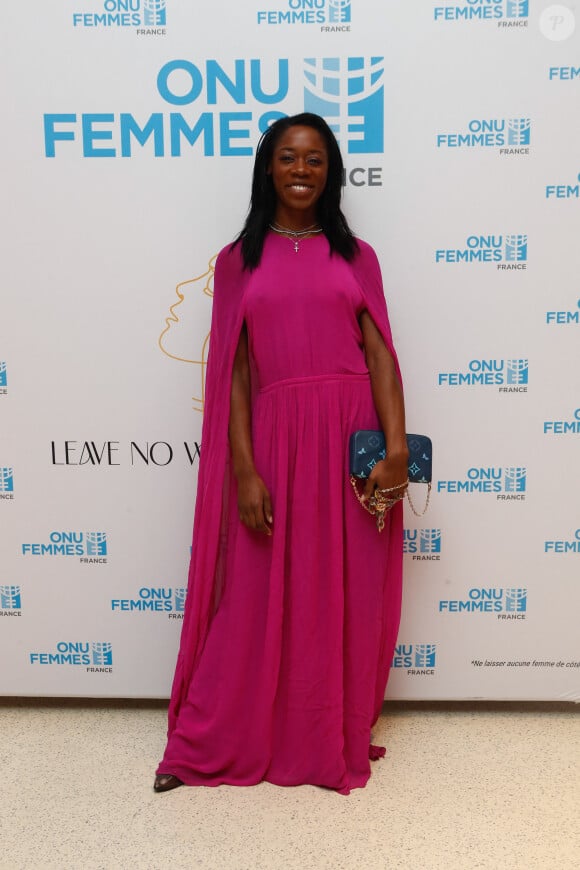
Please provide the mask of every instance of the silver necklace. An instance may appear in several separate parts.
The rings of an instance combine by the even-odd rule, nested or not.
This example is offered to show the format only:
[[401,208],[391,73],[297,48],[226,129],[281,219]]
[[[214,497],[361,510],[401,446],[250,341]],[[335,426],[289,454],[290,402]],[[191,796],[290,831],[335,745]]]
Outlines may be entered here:
[[299,252],[299,245],[301,238],[310,235],[318,234],[322,232],[322,228],[316,229],[317,224],[314,224],[302,231],[295,231],[288,228],[285,228],[277,224],[269,224],[270,229],[276,233],[282,235],[289,236],[294,245],[295,254]]

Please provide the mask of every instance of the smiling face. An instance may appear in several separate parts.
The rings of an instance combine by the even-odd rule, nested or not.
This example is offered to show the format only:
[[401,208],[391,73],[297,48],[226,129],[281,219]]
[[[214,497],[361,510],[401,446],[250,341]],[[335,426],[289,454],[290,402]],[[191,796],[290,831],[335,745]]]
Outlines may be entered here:
[[328,155],[324,139],[318,131],[310,127],[297,125],[289,128],[281,135],[275,146],[269,169],[277,199],[275,219],[278,224],[297,231],[316,223],[316,204],[323,192],[326,184],[328,169]]

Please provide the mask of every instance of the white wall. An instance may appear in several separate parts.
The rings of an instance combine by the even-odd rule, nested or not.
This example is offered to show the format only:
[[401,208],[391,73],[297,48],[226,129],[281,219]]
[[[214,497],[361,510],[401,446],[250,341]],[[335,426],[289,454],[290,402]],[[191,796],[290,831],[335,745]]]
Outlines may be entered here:
[[[400,641],[388,693],[393,698],[579,699],[578,634],[580,527],[578,453],[580,422],[579,309],[580,36],[570,9],[545,2],[406,0],[353,0],[331,8],[329,0],[304,0],[312,23],[274,23],[291,11],[302,16],[301,0],[219,0],[201,5],[179,0],[156,3],[163,25],[144,27],[156,4],[94,0],[30,0],[4,10],[2,36],[4,215],[0,326],[0,468],[14,470],[1,476],[0,692],[11,695],[166,696],[170,689],[188,563],[201,426],[202,374],[211,307],[212,257],[239,230],[247,207],[253,148],[269,112],[292,114],[317,105],[306,59],[338,58],[341,72],[317,77],[318,94],[342,113],[339,135],[349,176],[344,205],[353,227],[378,250],[406,384],[409,430],[428,433],[434,439],[435,479],[431,508],[422,521],[407,513],[405,596]],[[348,58],[364,58],[363,107],[350,105],[346,87]],[[192,146],[177,128],[198,122],[203,132]],[[343,127],[349,107],[361,126],[363,139]],[[159,601],[159,611],[133,609],[132,601]],[[233,79],[228,91],[219,70]],[[517,491],[504,491],[507,476]],[[340,96],[327,95],[338,81]]]

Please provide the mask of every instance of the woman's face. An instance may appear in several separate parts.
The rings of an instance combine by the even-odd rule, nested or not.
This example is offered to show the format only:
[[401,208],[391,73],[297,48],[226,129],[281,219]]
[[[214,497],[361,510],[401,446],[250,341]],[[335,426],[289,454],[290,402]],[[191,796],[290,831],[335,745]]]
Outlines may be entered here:
[[283,133],[276,143],[269,169],[277,198],[276,219],[280,224],[286,221],[298,223],[304,226],[314,223],[316,219],[316,204],[323,192],[326,184],[328,171],[328,155],[324,139],[318,131],[308,126],[292,126]]

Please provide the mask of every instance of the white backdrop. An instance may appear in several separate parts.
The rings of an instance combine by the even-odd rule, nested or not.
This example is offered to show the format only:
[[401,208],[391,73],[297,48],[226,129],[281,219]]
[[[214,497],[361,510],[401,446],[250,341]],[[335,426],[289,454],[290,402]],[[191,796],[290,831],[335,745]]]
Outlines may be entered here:
[[387,696],[394,698],[580,699],[578,612],[580,378],[579,374],[580,40],[573,4],[500,0],[242,0],[195,4],[181,0],[30,0],[4,9],[2,37],[4,215],[0,318],[0,507],[2,546],[0,585],[0,692],[11,695],[168,696],[178,641],[189,558],[215,253],[238,232],[246,212],[254,147],[261,127],[276,115],[317,109],[335,123],[346,163],[345,209],[353,227],[378,250],[406,386],[409,429],[434,438],[434,489],[431,508],[422,521],[407,513],[404,617]]

